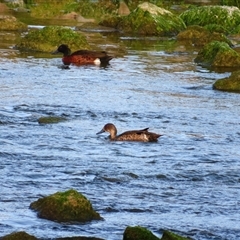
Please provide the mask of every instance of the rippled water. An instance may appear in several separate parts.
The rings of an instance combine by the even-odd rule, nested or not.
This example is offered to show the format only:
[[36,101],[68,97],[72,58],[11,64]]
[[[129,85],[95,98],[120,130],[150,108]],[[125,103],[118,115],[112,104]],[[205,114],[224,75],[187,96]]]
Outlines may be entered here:
[[[161,237],[162,229],[169,229],[186,236],[201,240],[240,239],[240,187],[240,124],[239,120],[240,104],[240,95],[212,90],[212,84],[218,79],[229,75],[229,73],[215,73],[197,66],[192,62],[197,52],[176,46],[170,50],[168,41],[153,40],[143,44],[137,39],[121,38],[118,43],[126,47],[125,54],[113,59],[109,67],[101,68],[94,66],[72,67],[68,70],[62,70],[60,57],[44,56],[33,56],[24,57],[14,52],[14,57],[1,57],[0,76],[0,184],[1,188],[0,207],[0,236],[16,231],[23,230],[40,238],[49,238],[73,236],[93,236],[115,240],[121,239],[125,228],[129,226],[142,225]],[[105,220],[85,224],[73,225],[61,224],[37,218],[36,213],[29,209],[29,204],[42,196],[69,189],[74,188],[90,199],[94,207]],[[96,135],[106,122],[113,122],[120,132],[131,129],[150,127],[151,131],[163,134],[158,143],[131,143],[109,142],[104,135]],[[37,118],[48,115],[65,116],[67,121],[50,125],[38,125]],[[118,55],[116,48],[112,53]]]

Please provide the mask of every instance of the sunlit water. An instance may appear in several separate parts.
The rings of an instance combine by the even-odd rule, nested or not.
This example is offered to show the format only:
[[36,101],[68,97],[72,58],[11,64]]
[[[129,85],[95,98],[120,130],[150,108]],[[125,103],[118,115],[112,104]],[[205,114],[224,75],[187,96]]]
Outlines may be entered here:
[[[92,236],[115,240],[120,240],[126,227],[139,225],[147,228],[161,238],[163,228],[200,240],[211,240],[240,239],[240,162],[240,123],[239,119],[240,105],[240,95],[212,90],[212,85],[217,79],[229,76],[229,73],[214,73],[195,65],[193,61],[196,51],[165,51],[166,45],[154,41],[140,50],[136,47],[137,40],[121,39],[122,44],[126,46],[126,55],[112,59],[110,67],[104,68],[93,66],[72,67],[68,70],[60,69],[61,59],[29,56],[24,58],[17,54],[12,58],[1,58],[0,75],[0,184],[1,188],[0,207],[0,237],[15,231],[25,231],[40,238],[49,238],[79,236]],[[29,204],[40,197],[74,188],[85,195],[104,219],[104,221],[95,221],[85,224],[61,224],[38,218],[35,212],[29,209]],[[163,134],[157,143],[131,143],[109,142],[104,135],[95,135],[108,122],[114,123],[120,132],[127,130],[149,127],[151,131]],[[57,124],[39,125],[37,121],[39,117],[51,115],[62,116],[68,120]]]

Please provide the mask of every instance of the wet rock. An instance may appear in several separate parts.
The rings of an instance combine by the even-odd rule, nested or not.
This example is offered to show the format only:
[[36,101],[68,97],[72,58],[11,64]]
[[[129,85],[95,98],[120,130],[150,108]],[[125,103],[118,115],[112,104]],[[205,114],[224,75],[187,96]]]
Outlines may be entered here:
[[36,29],[32,30],[25,36],[24,36],[16,46],[18,49],[23,50],[31,50],[45,52],[52,52],[57,49],[58,46],[62,44],[67,44],[73,52],[74,51],[75,51],[82,48],[83,49],[89,49],[89,45],[87,41],[85,36],[82,34],[74,31],[69,28],[57,26],[48,26],[41,29]]
[[23,23],[18,20],[13,16],[7,15],[0,15],[0,30],[15,31],[23,31],[27,30],[27,25]]
[[169,11],[163,8],[161,8],[153,4],[146,2],[141,4],[133,11],[127,16],[121,17],[117,16],[115,17],[111,17],[102,21],[100,24],[110,27],[114,27],[121,31],[126,33],[146,35],[154,35],[159,36],[170,35],[174,35],[185,29],[185,24],[180,18]]
[[20,232],[15,232],[2,237],[0,237],[1,240],[37,240],[37,238],[33,236],[28,234],[28,233],[22,231]]
[[161,239],[162,240],[190,240],[190,238],[183,237],[172,232],[168,231],[165,230],[163,233],[163,235]]
[[220,91],[224,91],[240,93],[240,71],[234,71],[236,72],[232,72],[232,73],[229,77],[217,80],[213,85],[213,89],[220,90]]
[[204,46],[204,45],[213,41],[220,41],[225,42],[231,46],[232,46],[232,42],[223,34],[218,32],[212,32],[200,26],[194,25],[190,26],[189,26],[184,30],[177,35],[177,39],[181,41],[185,41],[195,46]]
[[46,117],[41,117],[38,119],[38,123],[41,124],[50,124],[62,122],[67,120],[66,118],[58,116],[44,116]]
[[56,240],[105,240],[101,238],[91,237],[87,237],[81,236],[83,237],[73,237],[59,238],[54,239]]
[[159,240],[159,238],[152,233],[152,232],[147,229],[143,227],[139,226],[132,227],[128,226],[125,230],[123,236],[123,240]]
[[239,31],[240,17],[240,9],[236,7],[222,6],[200,6],[202,7],[198,7],[192,8],[184,12],[180,15],[180,18],[184,21],[187,26],[192,25],[208,26],[208,28],[215,28],[221,29],[226,33],[230,33],[237,32]]
[[199,51],[197,56],[194,61],[204,66],[213,67],[236,67],[240,66],[240,55],[234,50],[226,43],[224,42],[214,41],[206,45]]
[[58,192],[52,195],[38,199],[38,200],[30,204],[30,208],[38,212],[38,217],[59,222],[85,222],[93,220],[100,220],[102,219],[99,213],[98,213],[93,209],[91,204],[89,200],[84,196],[76,191],[72,189],[65,192]]

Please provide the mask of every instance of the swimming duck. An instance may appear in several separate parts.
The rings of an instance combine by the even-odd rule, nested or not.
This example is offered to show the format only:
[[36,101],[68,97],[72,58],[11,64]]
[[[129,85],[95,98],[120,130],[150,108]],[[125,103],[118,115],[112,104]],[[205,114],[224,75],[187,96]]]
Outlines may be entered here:
[[108,55],[107,54],[105,51],[97,51],[83,50],[79,50],[72,53],[71,52],[70,48],[65,44],[63,44],[58,47],[58,49],[52,54],[63,53],[63,57],[62,60],[64,64],[64,65],[68,65],[72,64],[79,65],[91,64],[100,65],[107,65],[109,62],[113,57]]
[[100,132],[96,133],[99,134],[100,134],[104,132],[109,132],[110,134],[109,138],[113,141],[131,141],[150,142],[157,142],[158,138],[162,135],[151,132],[148,132],[149,127],[141,130],[135,130],[127,131],[119,135],[117,135],[117,130],[114,124],[110,123],[107,123]]

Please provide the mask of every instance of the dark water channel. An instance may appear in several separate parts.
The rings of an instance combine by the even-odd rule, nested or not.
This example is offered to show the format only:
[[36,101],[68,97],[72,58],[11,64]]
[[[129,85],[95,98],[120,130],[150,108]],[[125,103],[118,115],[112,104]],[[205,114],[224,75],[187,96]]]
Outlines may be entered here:
[[[212,84],[218,79],[229,75],[229,72],[217,73],[200,67],[194,64],[193,60],[197,53],[196,49],[178,44],[173,40],[145,39],[137,39],[104,34],[90,35],[89,39],[95,39],[98,46],[117,56],[106,69],[94,66],[72,67],[68,70],[61,70],[61,56],[55,58],[49,54],[42,55],[31,53],[20,54],[17,50],[9,48],[14,45],[14,37],[1,44],[0,73],[0,210],[0,236],[16,231],[24,231],[44,239],[72,236],[93,236],[116,240],[122,239],[122,235],[126,226],[142,225],[161,237],[162,229],[169,229],[186,236],[201,240],[240,240],[240,124],[239,120],[240,106],[240,95],[212,90]],[[30,203],[42,196],[69,189],[74,188],[90,199],[94,207],[105,220],[83,224],[61,224],[38,218],[29,208]],[[96,135],[106,122],[113,122],[120,132],[127,130],[149,127],[153,131],[163,134],[158,143],[113,143],[106,140],[105,135]],[[51,115],[64,116],[68,121],[50,125],[39,125],[37,121],[38,117]]]

